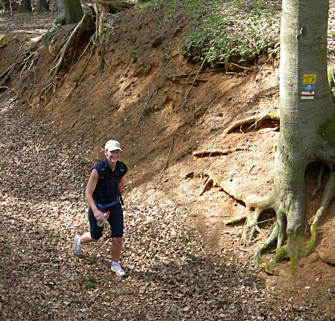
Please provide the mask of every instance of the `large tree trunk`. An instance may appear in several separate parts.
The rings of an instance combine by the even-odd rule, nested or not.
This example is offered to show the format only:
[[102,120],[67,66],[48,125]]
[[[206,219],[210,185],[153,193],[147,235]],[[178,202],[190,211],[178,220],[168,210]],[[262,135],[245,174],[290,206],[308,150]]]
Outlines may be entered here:
[[83,16],[83,13],[81,5],[80,0],[57,0],[57,5],[58,15],[56,21],[59,24],[71,24],[79,22]]
[[280,118],[281,128],[278,151],[275,163],[275,192],[278,234],[277,239],[277,247],[281,247],[286,236],[288,240],[287,251],[290,257],[298,257],[302,255],[302,247],[305,219],[304,176],[308,164],[314,161],[322,161],[332,168],[334,160],[334,151],[327,138],[327,133],[322,137],[322,128],[332,117],[335,112],[328,85],[326,52],[327,43],[328,0],[284,0],[282,11],[281,41],[280,100]]
[[[312,234],[317,227],[317,222],[335,194],[335,128],[335,110],[328,84],[327,73],[327,42],[328,0],[283,0],[281,28],[280,100],[280,136],[275,161],[274,193],[263,199],[248,197],[245,201],[247,206],[254,214],[248,216],[249,222],[257,221],[261,213],[271,210],[276,213],[276,224],[270,236],[258,253],[260,255],[275,247],[277,248],[277,258],[287,257],[291,258],[291,262],[305,254],[304,238],[305,224],[305,209],[304,180],[307,167],[310,163],[318,161],[327,165],[331,172],[325,188],[322,201],[311,228]],[[253,235],[255,223],[246,225],[242,238],[246,244]]]

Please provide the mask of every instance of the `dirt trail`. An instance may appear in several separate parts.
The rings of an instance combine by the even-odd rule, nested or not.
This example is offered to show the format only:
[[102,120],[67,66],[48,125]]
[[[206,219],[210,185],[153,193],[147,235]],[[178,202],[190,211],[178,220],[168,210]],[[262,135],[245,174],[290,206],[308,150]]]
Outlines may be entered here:
[[[20,101],[13,99],[18,91],[15,85],[1,94],[0,126],[1,174],[0,200],[3,217],[0,235],[1,274],[0,279],[0,307],[2,320],[216,320],[334,320],[335,292],[334,266],[323,264],[315,254],[302,261],[296,274],[290,277],[267,276],[253,261],[253,252],[271,230],[271,224],[264,226],[264,231],[250,248],[240,247],[241,226],[225,226],[223,221],[244,211],[244,207],[215,186],[200,195],[206,179],[205,172],[211,170],[238,189],[262,194],[271,191],[273,155],[278,137],[277,123],[269,122],[258,128],[240,128],[229,135],[223,134],[227,124],[233,120],[278,109],[278,71],[276,65],[261,66],[257,72],[245,75],[226,75],[218,71],[203,70],[184,108],[180,108],[191,85],[198,68],[187,63],[180,54],[180,37],[169,39],[159,48],[147,48],[135,59],[128,55],[134,48],[132,34],[133,16],[118,17],[128,32],[120,35],[106,54],[107,70],[99,72],[93,62],[88,68],[86,78],[69,99],[76,78],[85,62],[64,76],[58,89],[46,106],[35,101],[33,97],[53,62],[46,46],[39,48],[36,67],[19,87],[24,94]],[[102,156],[99,151],[114,128],[125,150],[121,157],[130,167],[125,198],[126,244],[122,263],[131,277],[121,281],[109,272],[110,249],[107,231],[100,243],[88,246],[82,259],[72,256],[72,245],[74,234],[87,230],[86,207],[83,194],[90,168],[96,159]],[[335,210],[332,206],[322,226],[323,233],[329,237],[318,246],[334,254],[331,237]],[[3,50],[10,50],[0,57],[2,65],[10,65],[18,53],[19,43],[14,41]],[[221,156],[193,157],[191,151],[214,148],[235,151]],[[309,191],[315,183],[314,171],[308,177]],[[154,24],[143,37],[150,43]],[[315,213],[317,198],[309,210],[309,215]]]

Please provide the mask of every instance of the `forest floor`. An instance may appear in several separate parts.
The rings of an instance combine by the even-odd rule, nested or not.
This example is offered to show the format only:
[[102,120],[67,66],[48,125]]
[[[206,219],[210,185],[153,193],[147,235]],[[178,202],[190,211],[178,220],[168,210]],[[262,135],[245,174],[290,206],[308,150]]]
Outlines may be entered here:
[[[253,260],[255,251],[270,234],[273,222],[261,223],[261,232],[248,248],[239,243],[244,223],[226,226],[225,221],[246,212],[243,204],[213,185],[203,189],[210,171],[236,191],[261,195],[271,192],[273,184],[273,160],[279,134],[279,124],[273,120],[240,127],[228,134],[226,130],[233,121],[278,110],[279,81],[278,60],[254,66],[251,71],[226,73],[217,69],[199,70],[200,66],[188,63],[180,53],[186,21],[177,21],[178,25],[158,24],[149,16],[138,16],[130,10],[113,16],[111,41],[103,49],[104,67],[96,54],[90,58],[88,49],[75,66],[62,71],[55,91],[40,95],[50,69],[54,64],[57,42],[37,42],[32,39],[43,34],[54,25],[55,13],[15,13],[13,17],[5,14],[0,15],[0,76],[12,65],[14,72],[0,91],[1,208],[0,257],[0,320],[335,320],[335,266],[322,262],[320,255],[335,263],[335,205],[331,205],[321,223],[316,252],[301,260],[293,273],[286,275],[269,275]],[[109,231],[105,231],[101,242],[84,247],[82,258],[74,257],[72,249],[74,235],[88,229],[84,191],[91,166],[104,155],[100,152],[106,140],[111,138],[119,140],[123,149],[122,159],[129,167],[125,196],[125,246],[121,262],[130,277],[120,280],[110,272],[110,248]],[[317,183],[319,164],[313,164],[306,174],[307,222],[311,222],[320,203],[320,194],[311,201],[311,195]],[[153,41],[163,35],[161,44],[153,46]],[[203,150],[210,153],[193,155]],[[264,259],[271,260],[274,255],[269,255]]]

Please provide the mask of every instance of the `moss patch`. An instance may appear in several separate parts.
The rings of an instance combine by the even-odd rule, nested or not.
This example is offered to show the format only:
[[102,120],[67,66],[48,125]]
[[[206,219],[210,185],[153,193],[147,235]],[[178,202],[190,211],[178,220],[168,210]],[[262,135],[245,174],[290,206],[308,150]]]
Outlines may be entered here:
[[275,258],[275,262],[278,263],[284,260],[288,260],[289,258],[289,256],[285,247],[283,247],[278,249],[277,248]]
[[334,147],[335,147],[335,112],[332,117],[327,122],[320,126],[320,127],[319,131],[321,136]]

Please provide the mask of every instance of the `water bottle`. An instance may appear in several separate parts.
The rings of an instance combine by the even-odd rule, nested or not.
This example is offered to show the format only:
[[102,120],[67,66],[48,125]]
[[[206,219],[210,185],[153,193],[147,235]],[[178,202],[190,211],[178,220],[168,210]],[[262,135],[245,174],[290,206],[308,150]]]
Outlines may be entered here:
[[106,211],[108,212],[104,213],[104,217],[103,221],[102,221],[99,222],[98,220],[97,225],[100,227],[102,227],[107,220],[108,220],[110,213],[110,211]]

